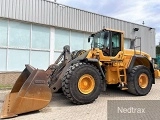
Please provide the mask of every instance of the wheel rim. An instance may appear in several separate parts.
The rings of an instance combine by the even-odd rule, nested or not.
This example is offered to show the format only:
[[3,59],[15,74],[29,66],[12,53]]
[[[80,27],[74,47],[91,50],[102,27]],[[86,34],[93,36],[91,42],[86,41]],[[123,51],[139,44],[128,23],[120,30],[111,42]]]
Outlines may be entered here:
[[88,94],[92,92],[95,86],[95,82],[94,78],[90,75],[88,74],[84,74],[86,75],[81,76],[78,82],[78,88],[80,92],[84,94]]
[[143,74],[140,75],[138,80],[140,88],[141,87],[142,88],[146,88],[148,84],[148,76],[147,75],[143,73]]

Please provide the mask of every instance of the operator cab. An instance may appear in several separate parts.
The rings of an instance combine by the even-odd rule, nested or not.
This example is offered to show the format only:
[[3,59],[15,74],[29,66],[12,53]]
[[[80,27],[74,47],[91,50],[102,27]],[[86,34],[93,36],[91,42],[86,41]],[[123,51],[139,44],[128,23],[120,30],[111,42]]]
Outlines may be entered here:
[[91,48],[98,48],[103,51],[103,55],[106,56],[116,56],[119,51],[121,51],[121,41],[122,43],[121,37],[122,39],[121,34],[121,32],[113,31],[104,29],[104,30],[101,31],[91,35],[88,40],[89,43],[90,39],[92,39]]

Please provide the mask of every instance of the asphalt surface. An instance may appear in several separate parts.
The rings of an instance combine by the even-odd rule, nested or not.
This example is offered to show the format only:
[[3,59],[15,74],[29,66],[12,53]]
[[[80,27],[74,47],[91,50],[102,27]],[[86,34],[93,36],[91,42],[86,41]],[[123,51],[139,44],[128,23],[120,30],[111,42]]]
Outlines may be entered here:
[[[148,102],[143,105],[144,108],[146,105],[146,110],[147,110],[147,107],[150,107],[150,110],[155,112],[153,114],[137,114],[135,113],[133,117],[131,119],[152,120],[150,119],[159,120],[159,115],[158,115],[160,108],[160,101],[159,103],[160,97],[160,79],[156,79],[156,84],[153,84],[151,91],[145,96],[135,96],[130,94],[125,91],[120,91],[122,90],[108,88],[106,92],[102,92],[98,98],[93,103],[85,105],[75,105],[70,102],[62,93],[57,93],[53,94],[53,96],[52,100],[48,106],[43,109],[39,111],[29,113],[20,115],[18,117],[10,118],[13,120],[112,120],[125,119],[123,120],[128,119],[125,115],[131,115],[130,113],[126,113],[128,111],[123,111],[125,114],[122,113],[117,116],[117,110],[112,108],[115,108],[115,105],[119,105],[126,104],[124,100],[134,102],[137,100],[145,101],[148,100],[154,105],[147,106],[151,103]],[[1,110],[5,95],[10,91],[8,90],[0,90],[0,110]],[[120,102],[116,101],[120,99]],[[109,104],[112,103],[115,102],[115,104]],[[127,102],[128,105],[131,102]],[[156,100],[156,102],[153,101]],[[149,111],[145,111],[146,112],[148,112]]]

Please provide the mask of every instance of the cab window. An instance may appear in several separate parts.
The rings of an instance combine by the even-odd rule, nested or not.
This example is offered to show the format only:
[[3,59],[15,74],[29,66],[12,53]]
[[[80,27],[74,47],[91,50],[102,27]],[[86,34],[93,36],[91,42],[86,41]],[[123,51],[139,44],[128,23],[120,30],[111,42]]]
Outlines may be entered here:
[[121,49],[121,33],[117,32],[112,32],[112,38],[111,36],[112,42],[112,56],[116,56],[117,54]]

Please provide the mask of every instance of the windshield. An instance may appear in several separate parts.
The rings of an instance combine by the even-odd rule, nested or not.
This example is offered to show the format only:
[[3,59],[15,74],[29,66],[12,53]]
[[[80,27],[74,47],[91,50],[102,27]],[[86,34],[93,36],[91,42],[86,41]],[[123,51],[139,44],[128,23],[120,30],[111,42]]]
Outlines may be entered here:
[[92,45],[91,43],[92,48],[101,48],[108,47],[109,43],[109,40],[108,31],[102,31],[97,33],[92,37],[93,41],[92,39]]

